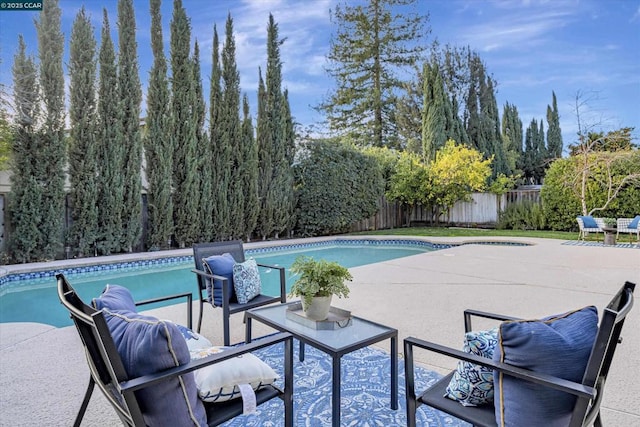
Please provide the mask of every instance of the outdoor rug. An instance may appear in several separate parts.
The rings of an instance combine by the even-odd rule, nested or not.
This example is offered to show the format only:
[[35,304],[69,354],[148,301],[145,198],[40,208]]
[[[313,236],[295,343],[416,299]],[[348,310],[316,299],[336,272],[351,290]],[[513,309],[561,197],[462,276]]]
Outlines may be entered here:
[[640,243],[629,243],[619,242],[615,245],[604,245],[604,242],[584,241],[579,240],[577,241],[567,241],[563,243],[563,245],[576,246],[585,246],[598,247],[619,248],[623,248],[640,249]]
[[[399,358],[399,409],[394,411],[390,407],[390,359],[388,353],[373,347],[367,347],[342,357],[341,412],[341,426],[384,427],[406,426],[406,408],[404,384],[404,361]],[[305,360],[301,363],[298,358],[298,342],[294,340],[294,427],[322,427],[331,425],[331,358],[324,353],[310,346],[305,346]],[[230,427],[258,426],[275,427],[284,425],[284,413],[282,401],[277,398],[258,407],[256,414],[238,417],[222,425]],[[422,426],[437,427],[470,426],[467,423],[423,405],[417,410],[417,423]],[[283,376],[283,343],[254,353]],[[438,373],[421,368],[416,368],[416,390],[423,390],[440,377]]]

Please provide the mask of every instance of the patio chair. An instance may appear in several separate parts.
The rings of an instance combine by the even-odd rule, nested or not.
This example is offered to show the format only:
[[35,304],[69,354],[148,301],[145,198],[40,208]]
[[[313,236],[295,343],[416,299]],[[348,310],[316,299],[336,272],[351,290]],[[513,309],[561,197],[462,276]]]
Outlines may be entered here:
[[194,244],[193,249],[195,268],[192,272],[196,273],[199,295],[199,317],[196,331],[200,332],[202,321],[204,303],[210,303],[214,308],[218,307],[222,308],[224,346],[230,345],[230,315],[277,302],[286,303],[286,288],[285,267],[257,263],[257,267],[270,269],[279,272],[279,279],[280,291],[278,296],[270,296],[260,293],[247,302],[239,303],[234,291],[233,274],[229,274],[228,262],[223,261],[225,270],[222,274],[212,270],[203,260],[211,257],[223,256],[229,253],[232,257],[231,264],[245,262],[245,255],[242,241],[234,241]]
[[578,216],[576,219],[578,223],[579,229],[579,239],[584,240],[588,233],[604,233],[603,227],[605,226],[603,218],[596,218],[589,216]]
[[[516,318],[467,309],[464,313],[465,331],[472,331],[471,316],[502,321],[495,350],[498,356],[491,358],[454,349],[412,337],[404,340],[407,419],[409,427],[416,427],[416,409],[423,404],[468,422],[475,426],[492,427],[499,425],[529,426],[534,425],[579,427],[592,425],[601,426],[600,407],[605,384],[617,344],[621,342],[620,334],[626,317],[632,307],[635,284],[626,282],[602,313],[600,325],[595,307],[590,307],[553,318],[548,318],[541,321],[520,321]],[[472,381],[482,378],[483,367],[488,368],[489,376],[495,384],[495,403],[491,403],[490,398],[483,405],[467,406],[444,395],[451,394],[450,383],[456,372],[460,373],[461,361],[456,370],[429,387],[426,391],[418,393],[415,386],[414,361],[414,348],[431,351],[473,364],[468,365],[479,371]],[[569,330],[567,343],[582,341],[581,349],[563,349],[561,345],[541,344],[555,338],[538,334],[536,342],[534,328],[538,332],[554,321],[563,322],[561,326],[555,326],[553,334],[559,333],[555,328],[566,328],[571,318],[573,329]],[[536,370],[526,369],[527,363],[540,366],[542,359],[551,366]],[[513,337],[505,336],[505,331],[519,330],[522,334]],[[566,379],[569,371],[582,380],[572,381]],[[569,359],[580,356],[581,363],[572,363]],[[586,324],[591,324],[590,334],[585,334]],[[541,348],[548,345],[544,357]],[[519,350],[508,346],[518,344]],[[550,371],[558,371],[558,375],[551,375]],[[482,395],[472,393],[476,399]],[[531,415],[531,410],[540,416]],[[532,347],[534,341],[539,347]]]
[[617,218],[617,233],[616,238],[619,238],[620,233],[628,233],[629,235],[630,242],[633,235],[636,235],[636,240],[640,241],[640,215],[633,218]]
[[[208,369],[217,364],[234,359],[233,363],[238,363],[236,357],[268,346],[280,344],[284,349],[284,388],[271,384],[255,390],[256,406],[277,397],[284,402],[285,426],[293,426],[293,340],[290,334],[280,333],[203,358],[191,360],[190,352],[178,326],[167,321],[162,321],[128,311],[116,311],[105,308],[98,310],[82,301],[63,274],[57,274],[58,296],[64,307],[68,310],[81,338],[90,372],[89,383],[82,403],[74,423],[74,427],[80,426],[96,384],[125,426],[170,425],[174,426],[191,425],[203,425],[216,426],[243,413],[243,400],[239,398],[213,403],[200,400],[194,377],[194,371],[203,368]],[[142,302],[148,303],[185,297],[191,309],[191,293]],[[147,371],[140,375],[129,375],[128,371]],[[134,362],[143,358],[148,359],[137,366]],[[159,364],[169,365],[157,370]]]

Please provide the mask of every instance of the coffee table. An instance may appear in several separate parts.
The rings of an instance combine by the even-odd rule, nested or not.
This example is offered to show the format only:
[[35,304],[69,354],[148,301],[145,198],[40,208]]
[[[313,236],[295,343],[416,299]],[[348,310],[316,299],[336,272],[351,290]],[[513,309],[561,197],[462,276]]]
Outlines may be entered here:
[[397,330],[356,316],[352,316],[352,324],[346,327],[332,330],[317,330],[288,319],[286,313],[288,307],[299,302],[294,302],[258,308],[245,312],[246,330],[246,343],[251,342],[251,336],[252,320],[256,320],[277,330],[291,333],[300,343],[300,361],[304,360],[304,345],[308,344],[332,357],[332,426],[340,427],[340,406],[341,356],[389,338],[391,342],[390,351],[391,382],[391,409],[398,410],[398,367],[397,344]]

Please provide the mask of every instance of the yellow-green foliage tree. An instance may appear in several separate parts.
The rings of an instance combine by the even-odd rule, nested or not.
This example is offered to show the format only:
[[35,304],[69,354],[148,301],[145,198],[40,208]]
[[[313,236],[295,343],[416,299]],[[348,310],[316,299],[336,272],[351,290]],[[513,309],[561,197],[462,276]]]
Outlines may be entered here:
[[406,212],[406,225],[408,226],[411,215],[416,205],[420,204],[426,206],[430,204],[430,200],[428,198],[430,186],[429,172],[427,166],[422,162],[421,157],[417,154],[404,151],[399,153],[395,166],[394,172],[389,181],[388,187],[386,191],[386,197],[391,200],[394,200],[404,205],[408,208]]
[[488,179],[491,174],[491,159],[483,160],[483,155],[478,151],[463,145],[458,145],[452,140],[448,140],[442,148],[436,152],[436,157],[429,165],[429,176],[431,181],[429,198],[434,209],[433,214],[437,222],[441,214],[447,212],[457,201],[469,201],[472,193],[484,190]]

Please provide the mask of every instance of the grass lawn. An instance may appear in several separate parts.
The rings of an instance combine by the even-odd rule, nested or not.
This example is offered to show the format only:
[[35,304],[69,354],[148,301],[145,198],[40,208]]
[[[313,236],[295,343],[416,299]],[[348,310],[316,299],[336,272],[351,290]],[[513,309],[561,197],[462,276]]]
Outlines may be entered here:
[[[493,236],[508,237],[523,237],[550,238],[566,240],[578,240],[578,232],[546,231],[522,230],[502,230],[454,227],[413,227],[409,228],[401,228],[352,233],[350,234],[386,235],[409,236],[461,237]],[[602,240],[602,233],[592,234],[586,240]]]

